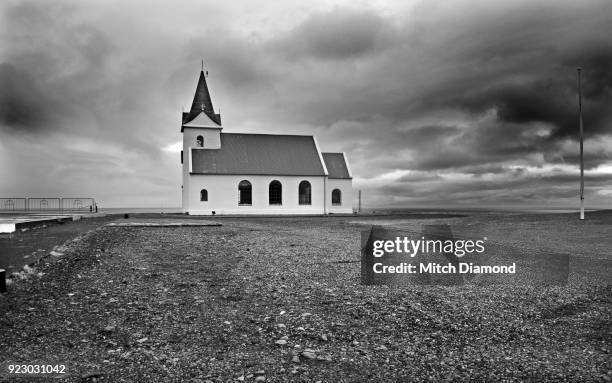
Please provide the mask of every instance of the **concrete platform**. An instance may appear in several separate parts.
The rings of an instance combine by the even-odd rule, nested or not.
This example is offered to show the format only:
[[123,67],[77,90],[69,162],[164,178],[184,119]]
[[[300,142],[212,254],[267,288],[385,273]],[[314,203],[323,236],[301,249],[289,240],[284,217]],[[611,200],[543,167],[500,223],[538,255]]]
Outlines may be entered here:
[[209,220],[191,219],[169,218],[156,219],[148,218],[130,218],[126,219],[120,219],[107,224],[106,226],[117,227],[182,227],[215,226],[222,226],[221,223]]
[[102,217],[107,215],[103,213],[64,214],[50,214],[34,213],[32,214],[6,214],[0,215],[0,234],[9,234],[22,229],[27,229],[38,226],[47,225],[79,220],[83,218],[94,217]]

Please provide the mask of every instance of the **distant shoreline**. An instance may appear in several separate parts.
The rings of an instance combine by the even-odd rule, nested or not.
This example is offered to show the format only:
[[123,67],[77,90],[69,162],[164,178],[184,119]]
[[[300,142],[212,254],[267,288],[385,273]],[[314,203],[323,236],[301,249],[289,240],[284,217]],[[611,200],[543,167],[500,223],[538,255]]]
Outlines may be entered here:
[[[373,214],[398,214],[430,212],[461,212],[484,213],[489,212],[500,213],[522,213],[541,214],[578,213],[580,209],[576,208],[559,207],[549,208],[486,208],[464,207],[454,207],[428,208],[371,208],[363,209],[362,214],[366,215]],[[122,208],[100,208],[99,212],[110,214],[120,214],[131,213],[133,214],[148,213],[182,214],[182,209],[179,207],[162,207],[140,208],[120,207]],[[587,213],[592,212],[608,210],[612,210],[612,208],[590,208],[585,210]]]

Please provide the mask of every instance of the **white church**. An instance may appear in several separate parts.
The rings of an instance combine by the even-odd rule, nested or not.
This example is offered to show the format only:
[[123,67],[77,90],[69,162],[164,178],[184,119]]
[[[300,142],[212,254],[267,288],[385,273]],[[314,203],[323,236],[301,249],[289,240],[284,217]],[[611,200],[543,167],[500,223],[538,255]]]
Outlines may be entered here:
[[221,121],[221,116],[214,111],[204,72],[201,70],[191,110],[182,114],[183,149],[181,153],[182,173],[182,212],[190,215],[305,214],[325,214],[352,213],[352,175],[345,153],[321,153],[315,136],[295,135],[224,133]]

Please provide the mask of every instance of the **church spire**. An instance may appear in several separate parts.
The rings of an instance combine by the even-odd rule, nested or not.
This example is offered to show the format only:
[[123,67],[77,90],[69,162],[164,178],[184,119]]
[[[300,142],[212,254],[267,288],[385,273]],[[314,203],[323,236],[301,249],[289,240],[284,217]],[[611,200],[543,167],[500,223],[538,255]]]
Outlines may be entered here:
[[221,123],[221,119],[220,114],[215,113],[206,80],[207,75],[205,75],[203,65],[203,63],[191,108],[188,113],[183,113],[183,124],[188,123],[203,112],[215,122],[220,125]]

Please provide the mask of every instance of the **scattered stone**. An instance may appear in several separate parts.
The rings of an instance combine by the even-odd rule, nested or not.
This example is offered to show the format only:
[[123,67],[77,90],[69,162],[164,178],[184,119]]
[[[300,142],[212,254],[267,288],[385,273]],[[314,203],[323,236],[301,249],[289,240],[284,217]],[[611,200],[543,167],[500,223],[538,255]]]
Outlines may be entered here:
[[298,355],[294,355],[296,356],[293,356],[292,361],[292,363],[300,363],[300,360]]
[[383,351],[387,350],[387,347],[383,345],[381,345],[377,347],[374,349],[378,351]]
[[287,343],[287,341],[283,339],[280,339],[275,342],[278,345],[286,345]]
[[302,356],[308,359],[312,359],[311,360],[316,358],[316,354],[311,350],[307,349],[301,353]]
[[328,339],[326,335],[324,334],[322,335],[321,336],[321,340],[326,341],[328,341]]

